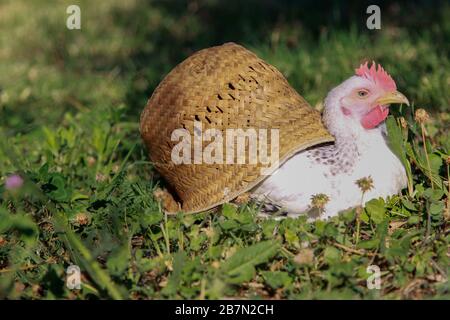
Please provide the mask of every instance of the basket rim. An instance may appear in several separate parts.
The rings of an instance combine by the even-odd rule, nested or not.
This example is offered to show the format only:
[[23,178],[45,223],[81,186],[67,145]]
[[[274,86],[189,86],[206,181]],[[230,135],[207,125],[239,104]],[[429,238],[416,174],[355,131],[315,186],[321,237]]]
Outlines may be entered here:
[[162,211],[169,215],[175,215],[179,213],[188,214],[193,214],[208,211],[224,203],[229,202],[241,194],[253,189],[256,185],[260,183],[266,179],[274,172],[279,168],[288,160],[297,153],[305,150],[310,147],[324,143],[334,142],[335,140],[334,136],[329,135],[329,137],[320,137],[299,145],[287,152],[285,156],[279,161],[279,165],[274,168],[270,168],[269,173],[265,175],[261,175],[256,179],[250,183],[244,188],[229,195],[221,200],[203,208],[189,211],[185,211],[181,210],[180,211],[172,212],[165,210]]

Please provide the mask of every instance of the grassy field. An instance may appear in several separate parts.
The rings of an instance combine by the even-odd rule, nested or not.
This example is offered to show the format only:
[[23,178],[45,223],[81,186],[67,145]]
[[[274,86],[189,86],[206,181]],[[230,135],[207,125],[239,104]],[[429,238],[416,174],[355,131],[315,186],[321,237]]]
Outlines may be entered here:
[[[450,7],[442,2],[419,2],[417,8],[407,2],[382,3],[382,30],[366,30],[364,1],[352,1],[339,5],[334,2],[252,1],[119,1],[34,1],[0,0],[0,230],[0,298],[51,299],[79,299],[100,298],[153,299],[168,298],[213,299],[229,297],[282,299],[449,299],[449,241],[450,59]],[[226,205],[213,212],[186,216],[166,217],[151,193],[162,182],[150,163],[140,139],[138,127],[139,116],[149,96],[165,74],[194,51],[227,41],[242,43],[284,73],[291,85],[318,109],[327,92],[352,74],[355,67],[368,58],[381,63],[395,78],[399,88],[412,102],[412,107],[395,111],[388,124],[392,147],[409,171],[409,189],[387,201],[373,200],[357,217],[355,209],[331,220],[309,223],[303,218],[278,221],[258,218],[255,204]],[[80,4],[82,16],[82,30],[66,29],[66,7],[71,4]],[[82,272],[82,290],[69,290],[65,285],[66,267],[77,264]],[[368,265],[378,265],[381,271],[381,290],[369,290],[366,285]],[[429,111],[430,120],[422,125],[415,120],[414,113],[418,107]],[[9,186],[15,174],[25,181],[19,189]],[[355,234],[357,219],[361,224],[361,240],[356,244]]]

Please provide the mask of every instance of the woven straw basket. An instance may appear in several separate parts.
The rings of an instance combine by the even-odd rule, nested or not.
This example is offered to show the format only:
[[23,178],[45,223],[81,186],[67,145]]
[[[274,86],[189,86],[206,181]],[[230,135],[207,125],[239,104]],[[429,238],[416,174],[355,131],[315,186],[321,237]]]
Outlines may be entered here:
[[[182,212],[193,213],[207,210],[228,201],[249,190],[266,178],[268,173],[276,169],[275,166],[263,175],[261,169],[267,166],[259,162],[240,164],[193,163],[175,164],[171,159],[172,150],[179,142],[171,139],[174,130],[185,128],[194,142],[194,122],[202,124],[202,132],[214,128],[222,132],[225,140],[225,129],[277,129],[279,136],[279,161],[280,165],[297,152],[314,145],[334,140],[322,124],[320,113],[312,108],[289,84],[279,71],[243,47],[233,43],[227,43],[223,45],[205,49],[197,52],[179,64],[166,76],[153,93],[141,115],[140,127],[141,135],[149,152],[151,161],[169,185],[170,193],[166,190],[161,196],[166,213]],[[212,142],[204,140],[201,144],[203,149]],[[272,139],[267,139],[267,149],[271,150]],[[245,144],[247,150],[250,144]]]

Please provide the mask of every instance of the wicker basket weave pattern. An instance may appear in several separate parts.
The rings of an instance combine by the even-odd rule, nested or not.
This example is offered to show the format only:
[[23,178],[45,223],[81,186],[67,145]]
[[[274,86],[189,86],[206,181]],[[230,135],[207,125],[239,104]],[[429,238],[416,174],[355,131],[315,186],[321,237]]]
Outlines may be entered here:
[[[141,115],[140,130],[151,160],[156,168],[170,185],[174,197],[166,196],[166,209],[170,213],[180,210],[187,213],[203,211],[230,200],[253,187],[265,178],[261,173],[261,169],[267,166],[261,163],[229,164],[174,164],[171,158],[172,149],[179,141],[170,141],[173,130],[184,128],[194,137],[194,122],[201,123],[203,132],[208,129],[214,128],[224,133],[224,140],[226,129],[279,129],[279,155],[280,165],[295,153],[316,144],[333,141],[333,138],[322,124],[320,113],[312,108],[289,84],[279,71],[242,46],[232,43],[227,44],[198,51],[178,65],[166,76],[153,93]],[[210,142],[203,140],[202,146],[203,150]],[[272,141],[268,139],[267,147],[270,151]]]

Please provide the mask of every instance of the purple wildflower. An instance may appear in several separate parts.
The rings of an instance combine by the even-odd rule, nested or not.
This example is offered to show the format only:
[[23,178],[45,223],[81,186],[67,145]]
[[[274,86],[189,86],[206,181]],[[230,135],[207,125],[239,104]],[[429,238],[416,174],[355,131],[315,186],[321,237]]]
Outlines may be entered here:
[[15,190],[20,188],[23,184],[23,182],[24,182],[22,177],[16,174],[14,174],[7,177],[5,183],[5,188],[8,190]]

